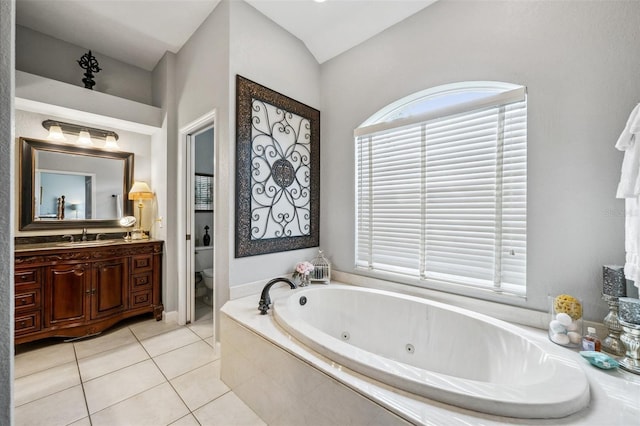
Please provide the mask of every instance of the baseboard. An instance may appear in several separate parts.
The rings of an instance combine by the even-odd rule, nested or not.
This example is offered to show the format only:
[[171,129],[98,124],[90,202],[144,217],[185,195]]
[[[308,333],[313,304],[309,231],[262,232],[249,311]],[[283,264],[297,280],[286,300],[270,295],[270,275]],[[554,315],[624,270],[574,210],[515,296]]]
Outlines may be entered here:
[[177,323],[178,321],[178,312],[176,311],[172,311],[166,312],[168,311],[163,311],[162,316],[163,322],[168,323]]

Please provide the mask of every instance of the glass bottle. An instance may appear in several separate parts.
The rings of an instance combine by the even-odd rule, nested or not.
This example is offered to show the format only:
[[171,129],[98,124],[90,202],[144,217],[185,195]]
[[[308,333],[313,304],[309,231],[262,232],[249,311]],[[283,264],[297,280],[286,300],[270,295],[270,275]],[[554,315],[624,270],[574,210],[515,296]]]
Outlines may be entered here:
[[587,327],[588,334],[583,337],[582,342],[582,346],[583,350],[588,351],[596,351],[601,352],[601,341],[597,335],[595,328],[591,327]]

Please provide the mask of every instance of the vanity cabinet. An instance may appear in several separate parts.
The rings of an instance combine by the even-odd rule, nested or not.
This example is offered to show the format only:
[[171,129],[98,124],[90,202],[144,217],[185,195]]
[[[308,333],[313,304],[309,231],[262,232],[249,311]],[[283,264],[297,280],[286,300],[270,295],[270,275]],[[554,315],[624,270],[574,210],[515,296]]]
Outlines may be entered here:
[[98,333],[124,319],[136,315],[152,312],[157,320],[161,319],[162,312],[161,293],[162,241],[126,242],[122,241],[104,246],[60,248],[21,248],[16,245],[15,264],[15,344],[22,343],[48,337],[79,337]]

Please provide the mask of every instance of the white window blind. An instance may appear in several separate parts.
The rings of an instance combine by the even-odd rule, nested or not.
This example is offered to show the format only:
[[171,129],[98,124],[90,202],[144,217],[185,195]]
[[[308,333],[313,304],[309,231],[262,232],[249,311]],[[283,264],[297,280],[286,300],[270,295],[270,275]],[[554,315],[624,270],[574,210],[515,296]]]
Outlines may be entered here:
[[371,124],[356,130],[357,188],[356,266],[370,270],[416,277],[426,283],[430,281],[468,285],[523,294],[526,281],[526,107],[525,92],[524,88],[475,102],[447,108],[446,113],[432,112],[425,116]]

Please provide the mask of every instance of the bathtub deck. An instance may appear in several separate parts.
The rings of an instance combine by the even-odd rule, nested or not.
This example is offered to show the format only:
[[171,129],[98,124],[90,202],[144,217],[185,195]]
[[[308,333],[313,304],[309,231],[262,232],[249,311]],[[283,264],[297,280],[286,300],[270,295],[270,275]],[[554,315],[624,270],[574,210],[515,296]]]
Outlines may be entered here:
[[[229,301],[222,310],[230,318],[224,318],[233,326],[246,328],[250,338],[252,333],[276,344],[289,356],[294,356],[304,364],[331,378],[344,383],[346,389],[358,391],[352,405],[345,402],[336,405],[331,415],[335,418],[350,419],[348,424],[364,424],[368,422],[367,410],[358,409],[364,417],[355,419],[352,407],[361,407],[362,401],[370,403],[370,410],[385,409],[390,416],[385,424],[401,424],[405,421],[415,424],[428,424],[466,425],[470,424],[501,425],[526,424],[532,425],[563,424],[590,425],[624,425],[637,424],[640,414],[640,376],[620,370],[612,371],[599,370],[589,364],[575,351],[553,345],[549,349],[553,355],[577,361],[588,377],[591,390],[591,401],[587,409],[561,419],[539,420],[509,418],[478,413],[395,390],[337,365],[286,335],[273,321],[270,313],[268,317],[257,315],[257,295]],[[288,423],[285,419],[292,420],[291,406],[274,394],[275,388],[270,388],[256,396],[255,401],[263,400],[270,409],[279,411],[281,422]],[[521,326],[524,335],[535,341],[547,341],[546,331]],[[292,290],[274,287],[271,298],[277,303],[278,299],[289,296]],[[263,364],[254,373],[269,369],[269,362],[278,362],[272,360]],[[298,406],[296,418],[304,418],[306,411]],[[222,377],[225,381],[225,352],[223,348]],[[299,386],[303,389],[304,380],[300,378]],[[285,366],[288,362],[284,357],[281,361]],[[251,381],[251,377],[244,377],[244,381]],[[295,386],[295,380],[287,386]],[[250,344],[246,350],[252,350]],[[248,367],[246,374],[251,374]]]

